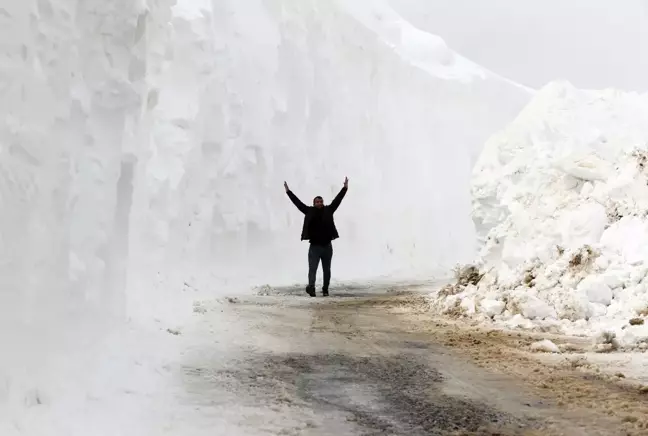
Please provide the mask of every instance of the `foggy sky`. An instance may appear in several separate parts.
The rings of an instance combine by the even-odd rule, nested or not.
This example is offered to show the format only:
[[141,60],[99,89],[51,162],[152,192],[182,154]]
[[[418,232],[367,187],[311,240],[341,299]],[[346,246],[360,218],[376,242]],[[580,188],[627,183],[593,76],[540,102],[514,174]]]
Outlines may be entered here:
[[536,89],[554,79],[567,79],[578,87],[598,89],[609,87],[646,92],[648,88],[648,0],[389,0],[393,8],[419,28],[443,37],[452,49],[495,72]]

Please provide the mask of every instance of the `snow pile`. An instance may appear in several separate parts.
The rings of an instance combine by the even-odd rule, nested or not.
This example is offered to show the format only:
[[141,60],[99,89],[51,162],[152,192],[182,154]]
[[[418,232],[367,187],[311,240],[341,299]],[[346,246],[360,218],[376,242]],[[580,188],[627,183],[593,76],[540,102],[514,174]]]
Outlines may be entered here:
[[648,328],[634,318],[648,316],[648,141],[648,95],[628,94],[610,90],[599,92],[577,90],[567,83],[557,81],[542,89],[512,124],[489,140],[473,172],[472,191],[474,200],[473,217],[482,246],[478,262],[479,280],[445,289],[437,299],[437,306],[444,311],[461,309],[462,313],[492,319],[499,324],[516,327],[553,327],[567,334],[613,335],[621,347],[648,347]]
[[560,349],[556,344],[549,340],[546,339],[544,340],[533,343],[530,347],[531,351],[551,353],[560,353]]
[[577,90],[567,83],[557,82],[544,87],[510,126],[489,140],[473,172],[473,218],[483,247],[480,254],[478,280],[445,289],[437,298],[438,307],[445,311],[461,309],[462,313],[492,319],[500,324],[515,327],[553,326],[565,333],[596,334],[615,331],[620,346],[648,346],[648,330],[642,325],[629,325],[630,319],[648,314],[648,150],[648,96],[610,91],[597,92]]

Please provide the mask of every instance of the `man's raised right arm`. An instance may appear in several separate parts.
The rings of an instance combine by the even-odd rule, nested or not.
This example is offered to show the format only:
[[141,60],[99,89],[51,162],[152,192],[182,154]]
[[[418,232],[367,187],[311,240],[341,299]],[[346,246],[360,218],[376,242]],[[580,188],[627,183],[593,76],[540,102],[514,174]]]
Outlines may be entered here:
[[301,212],[305,214],[308,212],[308,208],[296,195],[291,191],[286,182],[284,182],[284,186],[287,194],[289,198],[292,202]]

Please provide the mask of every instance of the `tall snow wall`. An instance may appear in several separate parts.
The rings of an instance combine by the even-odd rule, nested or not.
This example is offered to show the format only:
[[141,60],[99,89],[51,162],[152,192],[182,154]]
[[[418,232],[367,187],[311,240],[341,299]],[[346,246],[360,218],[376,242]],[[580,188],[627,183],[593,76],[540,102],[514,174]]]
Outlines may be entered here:
[[[125,289],[128,241],[127,222],[122,218],[129,215],[128,158],[137,147],[148,147],[138,136],[146,131],[141,130],[147,95],[147,70],[155,67],[148,59],[150,41],[155,39],[155,25],[167,21],[154,15],[165,10],[170,18],[170,3],[156,2],[157,10],[146,11],[145,3],[129,1],[46,1],[19,0],[0,2],[0,203],[0,348],[0,434],[29,434],[20,422],[21,410],[30,409],[36,416],[54,402],[61,402],[64,391],[74,395],[80,380],[93,380],[92,359],[74,359],[82,353],[93,355],[92,348],[126,311]],[[31,434],[57,434],[52,428]]]
[[306,246],[299,241],[300,216],[282,192],[284,179],[306,203],[318,193],[330,201],[348,175],[352,186],[336,218],[341,234],[334,261],[336,279],[433,273],[474,254],[474,232],[469,217],[468,183],[472,160],[485,137],[507,123],[528,100],[529,91],[482,69],[452,52],[439,38],[417,31],[378,2],[197,1],[36,1],[5,1],[0,12],[2,55],[0,114],[0,198],[4,207],[0,218],[1,320],[41,340],[50,336],[65,341],[62,331],[86,321],[93,326],[168,298],[170,293],[198,289],[211,293],[234,286],[303,280]]
[[469,174],[481,144],[491,133],[511,120],[531,96],[528,90],[484,70],[455,54],[438,38],[412,28],[379,2],[274,1],[236,2],[177,2],[163,72],[149,79],[153,93],[149,145],[138,154],[131,224],[131,282],[139,293],[156,276],[161,288],[172,284],[172,292],[225,289],[235,284],[279,284],[304,280],[306,245],[299,241],[302,215],[289,203],[283,190],[284,179],[305,203],[320,194],[329,202],[341,187],[344,176],[350,177],[350,190],[336,216],[341,238],[335,243],[334,279],[353,279],[383,276],[428,276],[474,254],[474,230],[470,221]]

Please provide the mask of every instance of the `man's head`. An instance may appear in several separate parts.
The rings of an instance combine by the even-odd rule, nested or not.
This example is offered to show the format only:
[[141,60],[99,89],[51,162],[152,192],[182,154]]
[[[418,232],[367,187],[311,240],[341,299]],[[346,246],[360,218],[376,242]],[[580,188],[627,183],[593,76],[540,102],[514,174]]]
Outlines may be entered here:
[[322,197],[320,196],[318,196],[313,199],[313,206],[317,208],[321,208],[324,207],[324,202]]

